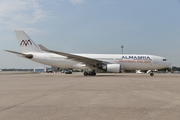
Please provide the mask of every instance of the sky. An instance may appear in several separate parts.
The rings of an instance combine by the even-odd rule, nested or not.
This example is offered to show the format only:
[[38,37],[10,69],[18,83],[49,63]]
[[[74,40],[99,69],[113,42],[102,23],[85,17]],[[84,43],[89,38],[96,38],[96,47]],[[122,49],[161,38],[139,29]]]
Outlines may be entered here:
[[24,30],[36,44],[41,44],[52,50],[70,53],[86,53],[121,54],[121,46],[124,45],[124,54],[148,54],[161,56],[166,58],[173,63],[171,65],[180,67],[180,0],[104,0],[12,0],[0,0],[0,65],[0,69],[7,68],[29,68],[40,67],[44,65],[19,57],[16,55],[3,51],[6,50],[11,50],[20,52],[20,48],[14,30]]

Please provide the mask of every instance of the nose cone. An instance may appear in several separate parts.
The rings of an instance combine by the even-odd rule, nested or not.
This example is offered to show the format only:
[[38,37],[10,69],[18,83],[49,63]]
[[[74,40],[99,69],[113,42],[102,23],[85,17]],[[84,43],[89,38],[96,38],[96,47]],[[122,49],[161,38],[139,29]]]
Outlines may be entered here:
[[166,61],[163,63],[164,67],[168,67],[172,65],[173,64],[169,61]]
[[162,60],[162,64],[164,67],[168,67],[172,65],[172,63],[165,58],[161,58]]

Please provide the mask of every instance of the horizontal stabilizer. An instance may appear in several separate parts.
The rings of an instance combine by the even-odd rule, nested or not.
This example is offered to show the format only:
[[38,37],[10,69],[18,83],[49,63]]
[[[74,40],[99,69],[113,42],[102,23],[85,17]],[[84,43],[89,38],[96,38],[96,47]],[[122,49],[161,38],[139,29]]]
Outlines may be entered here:
[[4,50],[7,52],[8,52],[19,55],[23,57],[29,58],[29,59],[33,58],[33,55],[31,54],[27,54],[21,53],[14,51],[8,50]]

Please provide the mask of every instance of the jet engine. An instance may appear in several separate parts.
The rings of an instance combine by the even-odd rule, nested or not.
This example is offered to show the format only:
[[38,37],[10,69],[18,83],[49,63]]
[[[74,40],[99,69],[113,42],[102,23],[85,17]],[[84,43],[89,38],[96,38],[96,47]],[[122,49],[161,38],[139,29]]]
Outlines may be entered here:
[[120,73],[121,71],[121,65],[119,64],[107,64],[106,66],[102,66],[104,67],[102,68],[108,72],[115,73]]

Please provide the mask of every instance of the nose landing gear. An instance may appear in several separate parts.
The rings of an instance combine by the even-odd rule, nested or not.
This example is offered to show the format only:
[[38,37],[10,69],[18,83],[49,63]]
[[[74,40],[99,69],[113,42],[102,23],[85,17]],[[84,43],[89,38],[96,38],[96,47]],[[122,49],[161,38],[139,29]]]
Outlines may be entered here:
[[150,76],[154,76],[154,72],[152,70],[150,73]]

